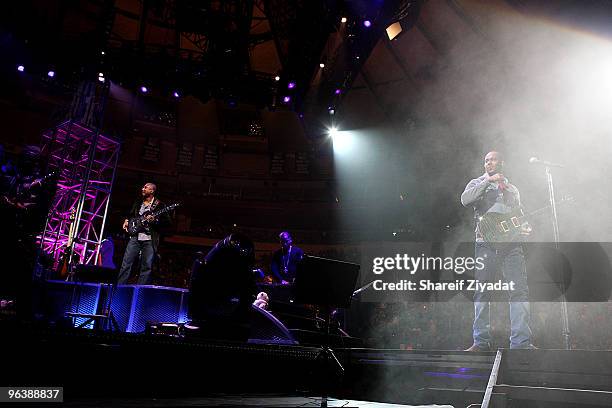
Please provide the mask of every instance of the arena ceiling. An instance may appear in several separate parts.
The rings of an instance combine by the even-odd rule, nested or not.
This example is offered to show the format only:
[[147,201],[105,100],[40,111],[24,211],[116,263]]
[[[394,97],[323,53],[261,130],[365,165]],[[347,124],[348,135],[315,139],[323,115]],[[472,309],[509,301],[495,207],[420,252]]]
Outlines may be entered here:
[[[448,118],[450,109],[457,118],[457,105],[469,110],[482,108],[447,95],[469,94],[470,74],[503,53],[512,43],[530,42],[530,32],[520,30],[536,21],[582,28],[587,20],[590,31],[603,29],[611,14],[609,2],[601,0],[553,0],[545,2],[530,0],[332,0],[317,1],[297,0],[228,0],[224,1],[166,0],[115,0],[49,1],[33,0],[3,4],[4,47],[14,51],[15,58],[71,72],[74,77],[105,71],[108,77],[129,85],[147,83],[164,90],[179,89],[205,100],[211,97],[232,99],[261,106],[282,106],[286,94],[293,98],[285,107],[303,113],[315,122],[324,120],[330,109],[352,127],[370,126],[386,121],[410,126],[423,118]],[[392,42],[384,32],[388,25],[399,20],[404,31]],[[286,89],[290,81],[298,84],[294,90]],[[373,22],[370,28],[362,26],[366,18]]]

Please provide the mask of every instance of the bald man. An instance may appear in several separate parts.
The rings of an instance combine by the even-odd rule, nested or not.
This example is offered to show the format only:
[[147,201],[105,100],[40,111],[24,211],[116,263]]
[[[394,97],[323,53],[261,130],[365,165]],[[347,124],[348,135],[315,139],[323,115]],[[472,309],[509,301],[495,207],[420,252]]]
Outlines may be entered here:
[[[475,236],[475,257],[483,260],[484,268],[475,270],[475,279],[481,282],[493,282],[503,278],[504,282],[514,282],[514,290],[509,292],[510,317],[511,325],[510,348],[521,349],[530,349],[535,348],[531,343],[532,334],[529,325],[530,315],[525,260],[521,243],[516,242],[494,247],[485,241],[479,230],[479,218],[488,212],[507,213],[520,206],[520,196],[518,190],[503,173],[504,161],[500,152],[490,151],[484,158],[485,173],[469,182],[461,196],[461,203],[466,207],[473,207],[476,221]],[[489,351],[491,347],[490,320],[490,302],[492,293],[488,291],[474,291],[474,304],[473,345],[465,351]],[[525,226],[524,233],[528,232],[529,227]],[[500,269],[503,276],[499,276]]]
[[[151,273],[153,262],[158,251],[160,236],[159,230],[161,225],[170,222],[168,213],[161,215],[161,219],[156,219],[150,216],[146,216],[149,223],[147,228],[143,231],[131,236],[126,248],[121,267],[118,280],[118,284],[124,284],[128,281],[134,262],[140,257],[140,272],[137,284],[150,285],[152,281]],[[154,211],[163,207],[161,201],[155,197],[157,189],[156,184],[148,182],[141,188],[141,199],[136,201],[133,205],[127,217],[125,217],[123,224],[123,229],[128,233],[128,224],[129,218],[136,217],[142,215],[148,211]]]

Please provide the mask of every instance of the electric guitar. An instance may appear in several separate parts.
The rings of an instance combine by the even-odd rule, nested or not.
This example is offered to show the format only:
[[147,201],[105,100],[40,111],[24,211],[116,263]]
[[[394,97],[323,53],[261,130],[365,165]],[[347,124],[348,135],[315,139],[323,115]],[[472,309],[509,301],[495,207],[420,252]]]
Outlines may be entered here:
[[57,271],[60,279],[69,280],[70,276],[71,268],[73,264],[78,263],[79,257],[75,257],[73,245],[75,229],[76,207],[71,207],[70,214],[68,220],[69,226],[70,224],[69,231],[67,241],[64,247],[63,252],[59,260],[58,267]]
[[[478,218],[478,229],[483,238],[487,242],[492,243],[513,242],[517,241],[524,232],[523,224],[530,218],[541,213],[550,208],[550,204],[526,214],[524,213],[522,208],[517,208],[508,213],[488,212]],[[565,197],[557,204],[573,201],[573,197]]]
[[172,210],[180,206],[180,203],[173,203],[162,208],[154,211],[148,211],[139,216],[130,218],[128,221],[128,234],[131,236],[135,236],[140,233],[146,231],[152,221],[148,221],[147,217],[151,215],[154,219],[160,215]]
[[31,189],[37,185],[42,186],[50,179],[57,175],[57,171],[53,171],[40,178],[36,179],[31,182],[27,183],[18,184],[16,188],[15,194],[13,196],[3,195],[0,200],[2,204],[22,210],[26,210],[34,205],[36,203],[28,202],[26,201]]

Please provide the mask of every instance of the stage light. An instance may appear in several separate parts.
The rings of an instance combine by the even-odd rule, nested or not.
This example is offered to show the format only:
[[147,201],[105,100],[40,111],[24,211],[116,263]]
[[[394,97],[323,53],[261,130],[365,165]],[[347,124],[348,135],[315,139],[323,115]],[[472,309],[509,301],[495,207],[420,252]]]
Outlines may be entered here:
[[394,40],[398,36],[402,33],[402,27],[400,23],[401,22],[395,22],[387,27],[386,29],[386,33],[390,41]]
[[173,95],[175,98],[179,98],[180,96],[179,92],[178,91],[174,91],[173,94]]
[[47,75],[52,78],[55,76],[55,72],[51,70],[49,71],[48,71]]
[[98,77],[102,77],[105,75],[101,72],[99,72],[98,75]]
[[280,81],[280,76],[276,75],[278,76],[275,76],[275,81]]
[[328,129],[328,135],[333,139],[339,134],[339,130],[335,127],[332,127]]
[[101,55],[105,55],[105,51],[101,51]]
[[339,88],[335,90],[335,94],[338,95],[342,94],[341,93],[341,88],[340,90]]
[[354,137],[351,131],[340,131],[334,127],[330,129],[329,134],[332,140],[333,147],[334,153],[340,156],[347,155],[354,151],[353,147],[354,141]]
[[325,64],[323,63],[321,63],[319,64],[320,68],[324,68],[325,66]]
[[296,87],[296,83],[292,81],[290,82],[289,82],[287,86],[289,90],[290,89],[294,89]]
[[371,27],[372,24],[370,20],[364,20],[363,25],[367,28]]
[[148,92],[148,88],[146,86],[142,86],[141,85],[140,90],[142,93],[146,93]]
[[105,78],[101,76],[99,76],[98,79],[99,82],[105,82]]
[[291,97],[289,96],[284,96],[283,98],[283,102],[285,103],[289,103],[291,101]]
[[335,109],[332,107],[328,107],[328,112],[330,115],[334,115],[335,113]]
[[25,69],[23,65],[19,65],[17,68],[18,71],[20,72],[24,72],[24,68]]
[[347,22],[347,18],[346,17],[342,17],[341,19],[341,23],[346,23]]

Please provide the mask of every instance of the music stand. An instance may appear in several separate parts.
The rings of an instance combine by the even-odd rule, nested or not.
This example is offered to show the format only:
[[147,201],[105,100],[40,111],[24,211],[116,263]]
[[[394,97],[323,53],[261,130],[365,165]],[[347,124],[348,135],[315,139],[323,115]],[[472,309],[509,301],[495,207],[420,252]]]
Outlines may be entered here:
[[330,259],[311,256],[304,256],[297,266],[295,285],[296,302],[304,304],[310,304],[320,306],[325,316],[325,339],[317,358],[322,357],[324,374],[322,378],[324,382],[322,389],[321,407],[327,407],[328,385],[327,377],[329,370],[329,361],[334,362],[339,371],[339,376],[342,377],[344,373],[343,367],[329,346],[331,311],[335,308],[346,308],[350,306],[354,289],[358,278],[360,266],[357,264]]
[[98,283],[108,288],[107,294],[102,304],[102,313],[98,314],[87,314],[75,312],[67,312],[66,316],[72,317],[74,322],[78,317],[87,319],[76,327],[82,328],[93,322],[94,326],[103,330],[120,331],[119,326],[111,310],[111,306],[117,279],[117,270],[113,268],[104,267],[93,265],[87,265],[81,264],[74,267],[73,280],[80,283]]

